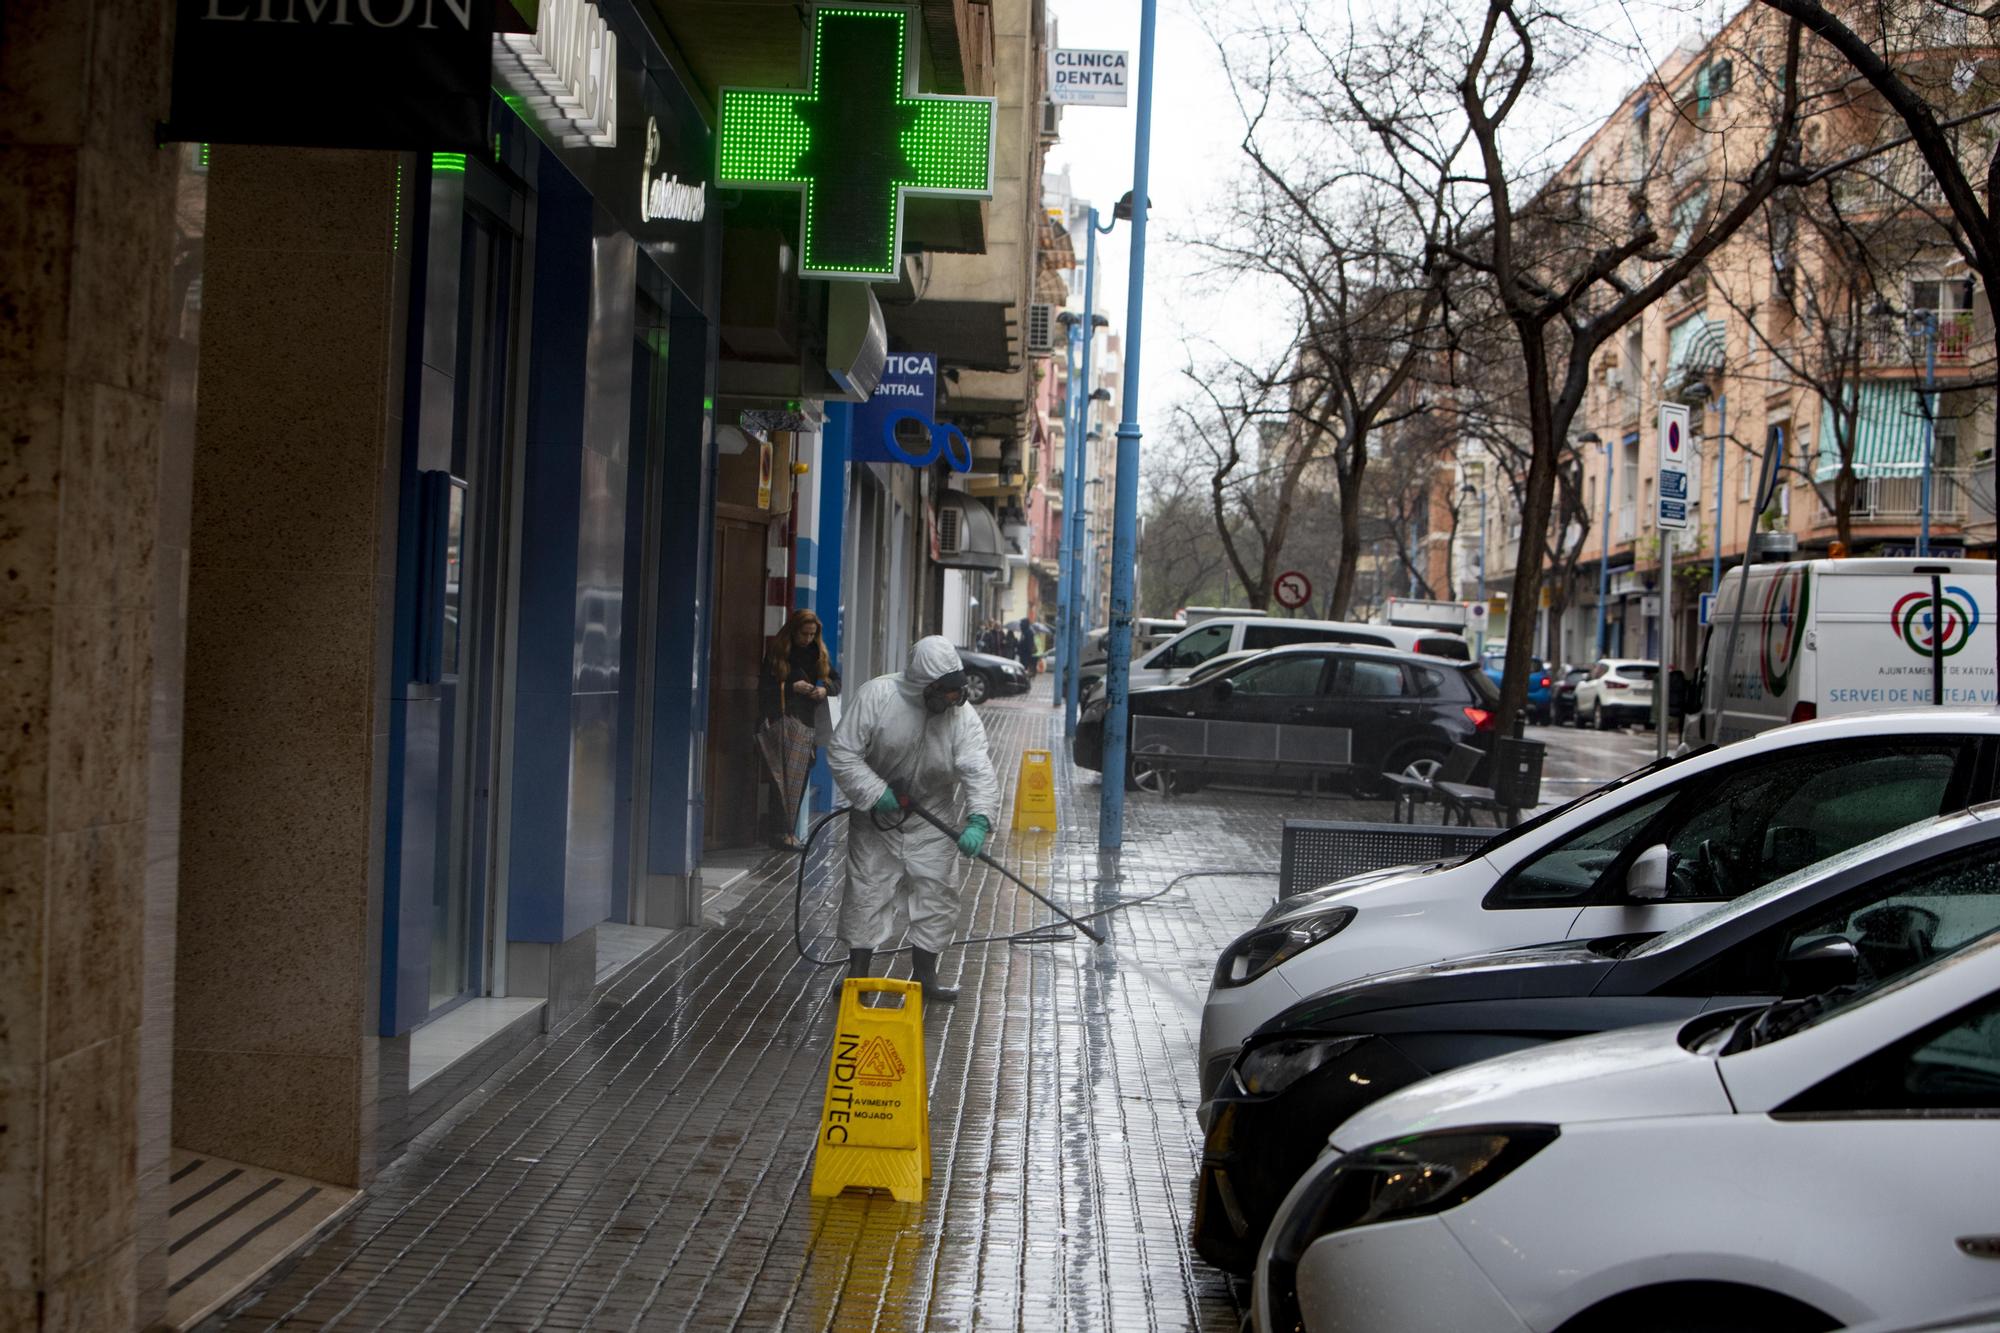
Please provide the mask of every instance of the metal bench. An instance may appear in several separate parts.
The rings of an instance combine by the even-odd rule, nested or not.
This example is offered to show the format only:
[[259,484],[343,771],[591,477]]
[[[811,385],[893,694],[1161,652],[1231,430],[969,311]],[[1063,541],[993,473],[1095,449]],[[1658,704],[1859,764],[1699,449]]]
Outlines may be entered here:
[[[1213,772],[1222,764],[1243,771],[1268,771],[1315,777],[1351,766],[1352,736],[1346,728],[1139,715],[1131,719],[1131,753],[1136,763],[1167,772]],[[1171,793],[1174,783],[1165,783],[1162,788]]]
[[1477,852],[1497,831],[1484,827],[1304,820],[1285,820],[1282,830],[1279,894],[1280,898],[1360,874],[1401,865],[1459,859]]

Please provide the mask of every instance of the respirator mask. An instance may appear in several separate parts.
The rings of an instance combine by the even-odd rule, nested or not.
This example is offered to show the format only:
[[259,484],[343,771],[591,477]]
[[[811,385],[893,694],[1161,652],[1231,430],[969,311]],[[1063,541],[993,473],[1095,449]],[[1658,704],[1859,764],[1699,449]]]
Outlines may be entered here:
[[962,670],[948,673],[926,684],[923,689],[923,699],[927,712],[932,715],[940,715],[965,702],[965,690],[966,673]]

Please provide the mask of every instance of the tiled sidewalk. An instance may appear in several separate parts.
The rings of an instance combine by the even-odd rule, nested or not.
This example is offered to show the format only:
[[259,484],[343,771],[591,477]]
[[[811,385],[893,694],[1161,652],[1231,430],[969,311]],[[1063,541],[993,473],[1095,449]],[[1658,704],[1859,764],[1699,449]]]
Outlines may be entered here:
[[[965,988],[957,1007],[931,1006],[926,1019],[935,1161],[930,1197],[921,1207],[858,1194],[816,1201],[807,1194],[836,975],[801,961],[793,947],[793,859],[774,856],[713,929],[680,931],[596,996],[593,1008],[424,1135],[376,1183],[357,1210],[291,1270],[212,1327],[520,1329],[1231,1329],[1242,1317],[1235,1292],[1188,1249],[1188,1187],[1197,1153],[1194,1052],[1202,994],[1217,951],[1269,901],[1270,879],[1223,876],[1187,879],[1153,902],[1105,918],[1109,944],[984,942],[947,952],[942,970]],[[1098,877],[1095,778],[1078,783],[1058,752],[1062,835],[998,835],[995,854],[1077,912],[1163,889],[1184,870],[1274,867],[1286,798],[1214,793],[1169,802],[1133,795],[1118,880]],[[1004,935],[1041,923],[1049,913],[990,870],[976,865],[963,902],[964,936]],[[1021,748],[1051,743],[1060,726],[1041,681],[1034,695],[983,709],[1008,794]],[[809,868],[807,946],[828,958],[842,951],[827,931],[838,827]]]

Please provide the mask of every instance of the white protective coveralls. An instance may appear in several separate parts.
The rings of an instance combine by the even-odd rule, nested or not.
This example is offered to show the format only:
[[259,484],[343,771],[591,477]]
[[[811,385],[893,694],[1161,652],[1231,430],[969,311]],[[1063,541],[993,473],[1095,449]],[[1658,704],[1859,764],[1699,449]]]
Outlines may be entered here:
[[898,829],[880,830],[870,810],[888,786],[950,822],[962,786],[966,820],[977,813],[997,827],[998,783],[989,758],[984,727],[973,707],[957,706],[933,716],[922,698],[926,684],[964,668],[956,650],[943,636],[929,636],[913,645],[905,672],[877,677],[847,693],[843,714],[827,752],[832,775],[851,811],[848,828],[848,881],[840,916],[840,936],[849,949],[881,949],[891,944],[899,889],[908,884],[906,904],[911,944],[935,954],[951,940],[960,905],[955,840],[912,813]]

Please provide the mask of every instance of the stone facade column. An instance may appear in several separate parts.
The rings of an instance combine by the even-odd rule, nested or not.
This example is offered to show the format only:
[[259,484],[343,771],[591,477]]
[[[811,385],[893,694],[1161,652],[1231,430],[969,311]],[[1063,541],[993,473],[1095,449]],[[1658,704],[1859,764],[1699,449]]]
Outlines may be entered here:
[[162,522],[161,497],[181,495],[187,457],[164,444],[177,187],[187,149],[155,146],[154,127],[166,112],[173,7],[159,0],[119,0],[85,5],[27,0],[0,14],[0,314],[0,858],[0,1329],[122,1330],[152,1322],[164,1304],[168,1070],[172,952],[172,848],[149,876],[149,830],[174,827],[173,791],[150,780],[153,740],[172,746],[173,718],[154,716],[156,679],[170,696],[173,670],[155,671],[160,657],[179,658],[178,603],[157,605],[159,587],[179,588],[174,521]]

